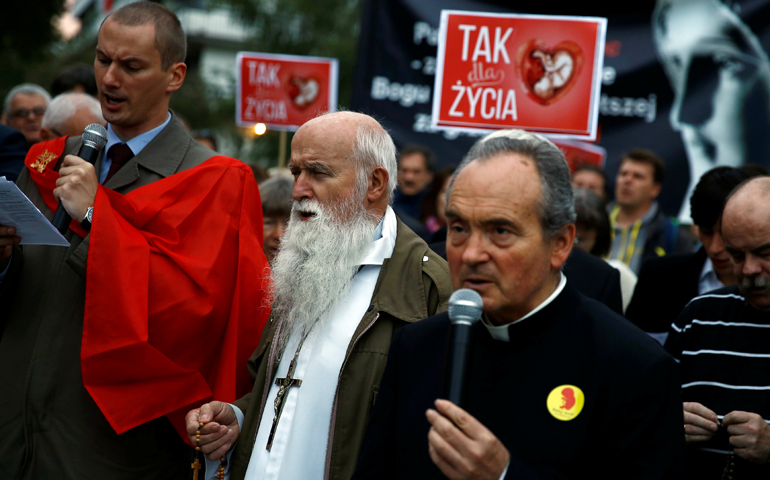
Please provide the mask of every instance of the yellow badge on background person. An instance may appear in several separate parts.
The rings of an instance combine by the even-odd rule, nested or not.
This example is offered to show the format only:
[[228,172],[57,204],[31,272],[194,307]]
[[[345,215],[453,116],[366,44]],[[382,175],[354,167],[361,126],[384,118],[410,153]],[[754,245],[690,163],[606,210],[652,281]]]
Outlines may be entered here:
[[581,389],[573,385],[562,385],[553,389],[547,397],[547,409],[552,416],[558,420],[563,421],[568,421],[572,420],[578,416],[582,410],[585,400],[584,395]]

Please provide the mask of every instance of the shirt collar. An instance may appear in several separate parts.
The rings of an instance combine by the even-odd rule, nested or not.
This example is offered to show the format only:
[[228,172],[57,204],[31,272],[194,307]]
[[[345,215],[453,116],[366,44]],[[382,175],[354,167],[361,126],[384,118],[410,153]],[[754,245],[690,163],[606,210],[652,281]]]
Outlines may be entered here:
[[368,252],[361,261],[359,265],[382,265],[384,260],[391,257],[395,245],[397,230],[397,223],[395,214],[389,205],[384,215],[374,232],[373,241]]
[[120,143],[125,143],[131,150],[134,156],[138,155],[169,123],[171,119],[171,115],[169,111],[166,121],[160,125],[125,142],[121,141],[111,127],[111,123],[107,125],[108,136],[108,140],[105,146],[105,152],[109,152],[109,149],[114,145]]
[[550,304],[563,290],[567,282],[566,277],[561,271],[560,273],[560,280],[558,285],[552,294],[545,300],[535,308],[521,318],[511,323],[499,326],[493,325],[486,315],[482,315],[482,322],[494,339],[505,342],[509,342],[510,338],[508,329],[510,325],[516,324],[532,316]]
[[699,279],[698,288],[699,286],[699,294],[703,294],[709,291],[724,287],[724,284],[719,279],[713,267],[712,261],[707,257],[704,263]]

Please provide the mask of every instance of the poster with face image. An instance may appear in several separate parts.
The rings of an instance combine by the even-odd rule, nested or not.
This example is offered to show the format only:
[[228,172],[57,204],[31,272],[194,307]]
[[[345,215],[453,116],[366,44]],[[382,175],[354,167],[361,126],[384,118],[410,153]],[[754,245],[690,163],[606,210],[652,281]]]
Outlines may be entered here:
[[247,52],[239,52],[237,56],[236,122],[238,126],[250,127],[257,123],[263,123],[273,130],[295,131],[305,122],[324,112],[336,110],[338,81],[338,63],[337,59]]
[[502,128],[518,128],[551,135],[556,138],[595,140],[606,24],[605,18],[502,14],[444,10],[441,17],[433,107],[433,123],[437,129],[494,130]]

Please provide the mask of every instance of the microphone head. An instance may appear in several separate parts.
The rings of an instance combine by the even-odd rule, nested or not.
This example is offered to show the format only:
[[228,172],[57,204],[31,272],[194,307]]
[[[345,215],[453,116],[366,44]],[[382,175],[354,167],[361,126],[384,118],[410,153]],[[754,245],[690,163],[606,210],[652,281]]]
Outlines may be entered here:
[[451,322],[456,324],[461,323],[469,324],[475,322],[481,318],[483,302],[481,297],[476,291],[469,289],[459,289],[451,295],[449,302],[448,314]]
[[108,140],[108,134],[105,127],[96,123],[94,123],[89,125],[84,129],[81,140],[83,143],[88,142],[97,150],[101,150],[106,144]]

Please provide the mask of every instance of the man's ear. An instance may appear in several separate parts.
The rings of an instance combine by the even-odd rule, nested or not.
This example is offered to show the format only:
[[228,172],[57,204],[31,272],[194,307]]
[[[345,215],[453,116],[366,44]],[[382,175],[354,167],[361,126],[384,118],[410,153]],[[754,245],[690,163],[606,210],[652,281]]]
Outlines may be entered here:
[[574,245],[575,235],[575,224],[569,224],[562,228],[562,231],[558,234],[550,241],[551,245],[551,267],[555,269],[561,268],[569,256]]
[[168,72],[170,75],[170,80],[166,91],[169,93],[178,90],[182,85],[186,76],[187,66],[185,63],[180,62],[174,64],[169,68]]
[[652,193],[652,197],[653,199],[657,198],[660,193],[662,188],[662,184],[656,183],[655,182],[654,187]]
[[369,179],[369,185],[366,198],[368,203],[377,205],[382,202],[383,199],[387,199],[387,189],[389,179],[389,175],[387,171],[384,167],[377,167],[373,169]]
[[43,142],[53,139],[55,136],[52,131],[48,128],[46,127],[42,127],[40,131],[40,141]]

